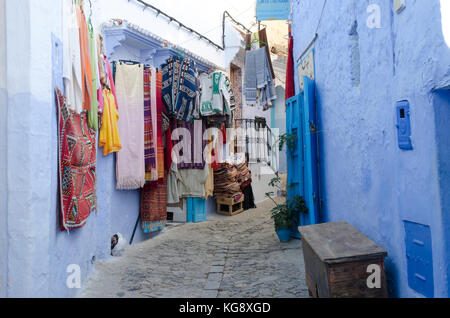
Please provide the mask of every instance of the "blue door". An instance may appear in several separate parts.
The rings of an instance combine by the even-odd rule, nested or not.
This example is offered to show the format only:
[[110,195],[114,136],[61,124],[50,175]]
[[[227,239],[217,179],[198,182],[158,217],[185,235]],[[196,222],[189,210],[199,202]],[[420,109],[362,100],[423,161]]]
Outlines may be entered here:
[[[309,210],[309,214],[301,214],[299,220],[299,226],[317,224],[319,221],[319,205],[317,151],[317,125],[315,95],[315,86],[314,81],[304,76],[304,90],[298,95],[287,100],[286,114],[287,116],[287,134],[297,136],[294,147],[288,147],[287,151],[288,157],[288,200],[298,195],[304,197]],[[295,231],[294,236],[299,237],[298,231]]]

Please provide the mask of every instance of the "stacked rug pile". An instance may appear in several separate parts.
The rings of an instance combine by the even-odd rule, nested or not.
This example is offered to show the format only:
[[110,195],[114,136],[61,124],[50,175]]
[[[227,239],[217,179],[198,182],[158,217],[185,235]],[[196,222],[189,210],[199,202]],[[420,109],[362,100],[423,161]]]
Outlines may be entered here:
[[214,171],[214,196],[217,198],[233,198],[235,202],[239,201],[242,197],[241,185],[238,181],[239,170],[235,166],[224,163],[223,162],[218,169]]
[[241,164],[236,166],[237,171],[237,175],[236,180],[239,183],[241,190],[248,186],[248,185],[252,183],[252,177],[250,169],[248,168],[247,163],[246,164],[245,162]]

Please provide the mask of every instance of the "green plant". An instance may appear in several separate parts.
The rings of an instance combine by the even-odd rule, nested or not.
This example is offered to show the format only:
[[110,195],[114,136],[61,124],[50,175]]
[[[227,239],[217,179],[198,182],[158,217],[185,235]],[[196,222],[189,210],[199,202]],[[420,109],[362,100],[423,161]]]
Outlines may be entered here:
[[295,149],[297,141],[297,137],[298,138],[296,134],[287,134],[287,133],[280,136],[278,141],[279,145],[279,151],[282,151],[284,147],[285,143],[288,147],[288,148],[292,150]]
[[[274,202],[275,206],[271,211],[271,217],[274,221],[275,230],[277,231],[285,229],[291,229],[297,226],[299,222],[299,217],[301,213],[305,214],[309,213],[306,203],[303,197],[299,196],[295,196],[281,204],[278,203],[271,197],[275,194],[272,192],[268,192],[265,196]],[[276,188],[281,189],[281,179],[278,177],[273,179],[269,182],[269,186]]]

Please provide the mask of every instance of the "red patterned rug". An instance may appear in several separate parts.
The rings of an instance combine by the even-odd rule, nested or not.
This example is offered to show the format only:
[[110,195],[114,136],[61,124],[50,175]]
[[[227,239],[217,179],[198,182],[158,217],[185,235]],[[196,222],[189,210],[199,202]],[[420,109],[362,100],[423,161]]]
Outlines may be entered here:
[[59,152],[59,180],[61,207],[61,226],[62,230],[68,230],[80,228],[84,226],[91,212],[96,210],[97,201],[96,188],[96,133],[88,127],[87,113],[85,112],[78,114],[71,110],[67,107],[66,100],[59,89],[57,87],[56,94],[58,106],[58,130],[59,136],[58,140]]

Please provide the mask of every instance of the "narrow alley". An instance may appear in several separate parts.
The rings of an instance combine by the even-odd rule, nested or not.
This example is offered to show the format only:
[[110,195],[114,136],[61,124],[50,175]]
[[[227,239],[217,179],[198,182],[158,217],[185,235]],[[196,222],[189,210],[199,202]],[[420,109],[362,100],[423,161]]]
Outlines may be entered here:
[[217,216],[214,220],[196,224],[185,224],[174,227],[170,226],[154,239],[129,247],[124,256],[97,263],[95,271],[87,281],[79,297],[126,298],[146,297],[171,298],[274,298],[278,297],[289,298],[302,298],[309,297],[304,275],[303,257],[300,240],[294,240],[288,243],[281,243],[273,230],[273,222],[270,218],[270,210],[273,206],[272,201],[266,201],[255,209],[231,218]]

